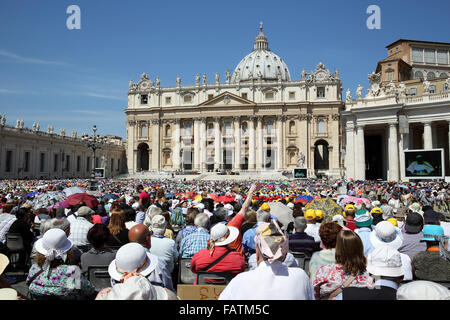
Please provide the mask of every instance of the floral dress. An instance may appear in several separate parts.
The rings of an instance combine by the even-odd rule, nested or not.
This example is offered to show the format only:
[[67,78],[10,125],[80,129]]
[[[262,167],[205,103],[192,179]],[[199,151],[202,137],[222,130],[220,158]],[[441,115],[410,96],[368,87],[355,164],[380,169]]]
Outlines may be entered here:
[[[53,296],[61,299],[74,300],[81,300],[95,297],[96,292],[94,286],[82,275],[79,267],[74,265],[61,265],[55,268],[50,269],[48,273],[42,272],[40,266],[36,264],[33,264],[27,277],[27,282],[29,285],[29,293],[35,296]],[[38,272],[40,272],[31,283],[29,283],[32,279]]]
[[[339,264],[327,264],[319,267],[316,273],[312,283],[315,292],[315,296],[317,300],[322,299],[320,300],[327,299],[330,294],[342,286],[345,282],[351,275],[344,272],[342,266]],[[354,280],[347,287],[369,287],[369,288],[373,286],[373,280],[367,272],[356,276]]]

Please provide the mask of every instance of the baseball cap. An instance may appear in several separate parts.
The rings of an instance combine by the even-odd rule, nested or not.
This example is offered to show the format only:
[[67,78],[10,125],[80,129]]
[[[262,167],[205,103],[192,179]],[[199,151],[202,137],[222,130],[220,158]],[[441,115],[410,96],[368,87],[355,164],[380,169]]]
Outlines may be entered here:
[[405,228],[406,233],[412,234],[416,234],[420,232],[422,230],[423,226],[423,220],[422,216],[418,213],[417,212],[413,212],[406,215]]

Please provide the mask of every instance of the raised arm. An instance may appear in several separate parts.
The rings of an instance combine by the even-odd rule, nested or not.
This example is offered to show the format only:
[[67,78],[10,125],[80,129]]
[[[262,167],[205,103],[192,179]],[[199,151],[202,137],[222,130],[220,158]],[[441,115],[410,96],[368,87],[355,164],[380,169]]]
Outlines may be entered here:
[[253,184],[252,184],[247,194],[247,196],[242,206],[240,211],[238,212],[238,216],[239,214],[241,215],[245,218],[246,217],[246,213],[251,203],[253,195],[254,192],[260,189],[261,185],[260,183],[255,183]]

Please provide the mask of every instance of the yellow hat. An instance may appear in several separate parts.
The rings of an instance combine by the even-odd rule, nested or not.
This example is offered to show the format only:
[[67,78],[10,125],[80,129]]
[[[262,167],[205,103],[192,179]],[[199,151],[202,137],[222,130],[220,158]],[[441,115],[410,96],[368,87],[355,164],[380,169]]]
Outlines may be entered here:
[[376,214],[380,214],[384,212],[383,211],[380,207],[375,207],[371,210],[371,214],[376,213]]
[[347,204],[345,207],[345,211],[356,211],[355,206],[352,204]]
[[310,221],[315,219],[316,217],[316,212],[314,211],[317,211],[313,209],[309,209],[304,213],[304,217],[308,220]]
[[267,211],[270,211],[270,207],[267,203],[264,203],[263,205],[262,203],[261,210]]
[[390,218],[386,220],[391,223],[396,227],[397,227],[397,220],[394,218]]
[[324,214],[323,210],[318,209],[316,210],[315,211],[316,217],[320,219],[323,219],[324,215]]

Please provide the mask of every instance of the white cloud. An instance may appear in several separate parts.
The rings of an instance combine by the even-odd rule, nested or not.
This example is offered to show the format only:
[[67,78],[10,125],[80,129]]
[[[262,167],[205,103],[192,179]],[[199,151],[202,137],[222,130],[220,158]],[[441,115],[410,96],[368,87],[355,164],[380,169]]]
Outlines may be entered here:
[[17,62],[34,64],[53,65],[66,65],[66,63],[64,62],[57,61],[45,60],[29,57],[20,56],[20,55],[4,50],[0,50],[0,56],[6,57],[14,60]]
[[107,99],[123,101],[126,101],[126,97],[120,97],[104,94],[95,93],[89,92],[85,92],[87,93],[83,93],[83,95],[91,97]]

